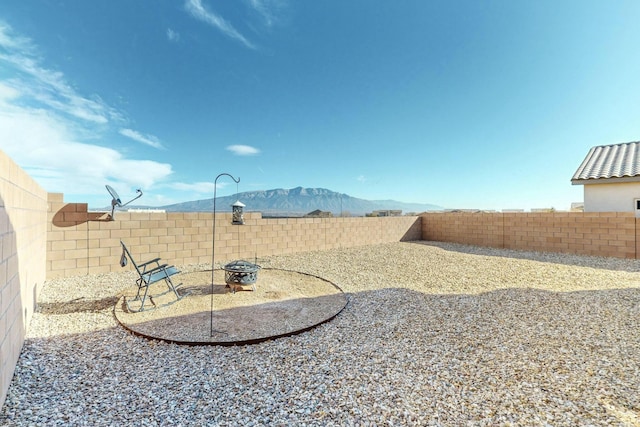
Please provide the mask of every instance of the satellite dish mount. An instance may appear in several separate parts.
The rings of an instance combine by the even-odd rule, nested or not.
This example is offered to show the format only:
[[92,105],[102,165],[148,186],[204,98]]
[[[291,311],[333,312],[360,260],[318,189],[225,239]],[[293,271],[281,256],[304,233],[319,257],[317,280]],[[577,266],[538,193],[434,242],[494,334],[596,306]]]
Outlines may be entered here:
[[106,184],[106,188],[112,197],[111,206],[112,210],[111,211],[111,220],[114,220],[114,213],[115,207],[123,207],[129,204],[143,195],[143,194],[140,188],[135,191],[139,194],[135,198],[123,204],[117,192],[110,186]]

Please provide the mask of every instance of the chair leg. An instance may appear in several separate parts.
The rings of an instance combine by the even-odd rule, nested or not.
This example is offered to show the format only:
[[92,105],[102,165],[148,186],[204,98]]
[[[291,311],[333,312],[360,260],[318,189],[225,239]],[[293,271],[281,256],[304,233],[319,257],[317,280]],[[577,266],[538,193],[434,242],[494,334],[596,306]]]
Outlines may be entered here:
[[[132,308],[129,303],[125,298],[125,302],[129,311],[134,312],[140,312],[144,310],[144,308],[147,298],[151,299],[151,295],[148,295],[148,290],[149,286],[148,285],[146,286],[139,286],[136,296],[131,300],[134,301],[140,301],[140,307],[137,309]],[[144,287],[144,292],[141,298],[140,294],[142,289],[142,287]]]
[[144,305],[146,301],[148,295],[149,285],[146,285],[145,288],[144,294],[142,298],[141,306],[140,311],[143,311],[144,307]]
[[[128,302],[126,302],[128,309],[132,312],[140,312],[144,310],[147,299],[149,299],[154,307],[152,309],[161,307],[172,304],[180,300],[191,293],[187,292],[182,295],[179,294],[170,277],[168,275],[159,280],[164,280],[168,289],[162,293],[154,294],[149,293],[149,287],[154,283],[147,283],[146,281],[138,282],[138,291],[136,297],[131,301],[140,301],[141,303],[139,309],[135,309],[130,306]],[[165,295],[173,292],[176,300],[166,303],[160,303],[153,300]],[[142,296],[140,295],[144,286],[144,292]]]
[[171,278],[167,276],[165,279],[169,288],[175,295],[177,300],[181,299],[181,298],[172,282]]

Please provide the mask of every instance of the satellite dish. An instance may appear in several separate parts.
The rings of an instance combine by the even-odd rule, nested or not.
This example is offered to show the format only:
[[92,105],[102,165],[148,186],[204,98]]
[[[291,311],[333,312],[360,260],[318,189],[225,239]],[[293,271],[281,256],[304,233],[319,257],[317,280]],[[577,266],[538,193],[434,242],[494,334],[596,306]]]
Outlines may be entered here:
[[109,192],[113,199],[112,202],[112,206],[120,206],[121,204],[121,200],[119,197],[119,196],[115,190],[111,186],[107,185],[106,184],[106,188],[108,192]]
[[123,207],[127,205],[133,201],[141,197],[143,194],[141,190],[137,188],[136,192],[139,193],[136,197],[129,201],[123,204],[117,192],[110,185],[105,185],[107,190],[112,197],[111,205],[112,209],[111,214],[111,219],[114,220],[114,213],[115,207]]

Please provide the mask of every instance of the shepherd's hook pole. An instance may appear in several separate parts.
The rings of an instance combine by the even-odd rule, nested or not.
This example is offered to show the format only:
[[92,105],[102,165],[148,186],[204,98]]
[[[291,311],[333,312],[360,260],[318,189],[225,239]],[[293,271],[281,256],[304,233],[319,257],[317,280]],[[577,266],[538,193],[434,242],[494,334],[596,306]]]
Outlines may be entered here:
[[215,178],[214,183],[214,189],[213,212],[213,226],[212,249],[212,262],[211,285],[211,308],[210,310],[211,314],[210,337],[213,337],[213,320],[214,296],[214,282],[215,260],[215,242],[216,220],[216,201],[217,185],[217,181],[220,177],[225,175],[229,177],[237,184],[240,182],[240,178],[236,179],[231,175],[227,173],[221,173]]

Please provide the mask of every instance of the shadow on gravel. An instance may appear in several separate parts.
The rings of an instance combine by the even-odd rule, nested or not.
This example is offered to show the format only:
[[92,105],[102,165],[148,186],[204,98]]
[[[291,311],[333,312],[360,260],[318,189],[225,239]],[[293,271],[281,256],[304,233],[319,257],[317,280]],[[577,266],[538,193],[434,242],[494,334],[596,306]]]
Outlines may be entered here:
[[48,303],[38,303],[36,311],[37,313],[48,314],[66,314],[82,312],[93,312],[102,311],[106,309],[112,309],[119,297],[115,296],[94,300],[87,300],[82,298],[66,302]]
[[[205,414],[200,425],[237,425],[237,413],[228,410],[240,396],[250,396],[259,403],[269,399],[271,424],[342,425],[357,424],[359,412],[376,421],[393,414],[399,425],[502,425],[507,418],[516,425],[539,425],[542,418],[550,425],[622,425],[625,418],[636,420],[640,417],[640,401],[634,391],[639,389],[640,289],[554,292],[534,289],[500,289],[478,294],[427,294],[403,288],[388,288],[354,293],[347,307],[330,323],[299,335],[265,342],[254,346],[208,347],[165,345],[140,338],[127,338],[120,327],[81,334],[58,335],[26,342],[6,403],[0,412],[0,425],[52,425],[57,424],[128,425],[131,414],[146,413],[148,425],[184,424],[183,414],[198,410]],[[166,389],[167,399],[141,399],[134,396],[154,396]],[[113,402],[123,398],[127,411],[113,410]],[[336,405],[343,395],[360,397]],[[55,326],[57,315],[46,320]],[[84,302],[76,302],[75,309],[83,308]],[[217,399],[202,390],[218,393]]]
[[[394,416],[400,425],[502,425],[507,418],[516,425],[539,425],[541,419],[550,425],[622,425],[625,418],[640,420],[640,401],[636,392],[640,386],[640,288],[560,292],[532,289],[500,289],[478,294],[427,294],[404,288],[387,288],[353,293],[347,306],[329,323],[299,335],[268,341],[254,346],[208,347],[161,345],[154,341],[127,337],[121,328],[100,329],[90,333],[58,335],[26,341],[6,403],[0,411],[0,425],[54,425],[52,415],[68,424],[126,425],[130,414],[145,413],[150,425],[180,424],[184,413],[218,414],[216,419],[202,419],[202,425],[236,425],[237,413],[228,411],[241,396],[250,396],[258,402],[269,401],[272,424],[344,425]],[[105,299],[44,306],[45,310],[89,310],[113,303]],[[301,389],[300,380],[311,377],[317,393]],[[330,413],[325,410],[344,396],[362,396],[338,405]],[[169,399],[141,399],[136,396],[157,396],[161,390],[169,391]],[[60,319],[53,315],[45,321],[55,328]],[[126,411],[118,411],[113,404],[121,398]],[[441,406],[454,400],[456,405]]]

